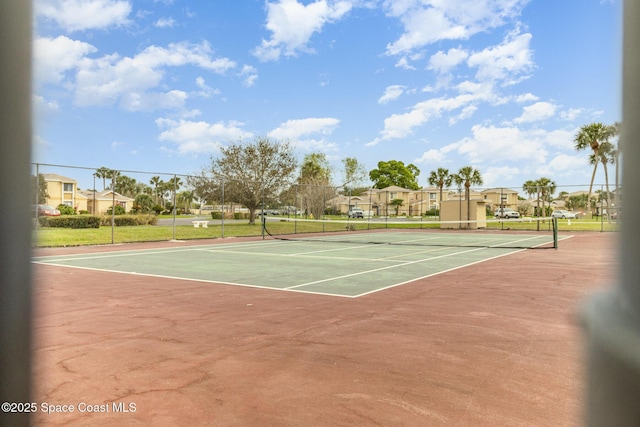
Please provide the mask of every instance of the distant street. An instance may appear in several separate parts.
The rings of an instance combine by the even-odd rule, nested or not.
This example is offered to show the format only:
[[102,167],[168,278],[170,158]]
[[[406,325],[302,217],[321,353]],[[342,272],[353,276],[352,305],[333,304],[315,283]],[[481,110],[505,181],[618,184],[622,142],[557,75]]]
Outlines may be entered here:
[[[187,218],[175,218],[175,224],[178,226],[188,225],[192,225],[192,221],[199,220],[209,220],[209,225],[220,224],[222,223],[222,220],[214,220],[209,217],[204,216],[196,217]],[[173,225],[174,218],[159,218],[156,225],[161,226],[169,226]],[[238,223],[248,223],[248,219],[237,220],[233,219],[225,219],[225,224]]]

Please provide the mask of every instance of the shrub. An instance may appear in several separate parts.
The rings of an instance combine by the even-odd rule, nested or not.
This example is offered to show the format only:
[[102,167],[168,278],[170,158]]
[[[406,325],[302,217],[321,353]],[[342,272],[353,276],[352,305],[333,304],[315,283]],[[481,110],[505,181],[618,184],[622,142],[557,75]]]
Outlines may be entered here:
[[[120,205],[116,205],[115,210],[115,215],[122,215],[126,214],[125,208],[124,207]],[[107,211],[107,215],[111,215],[112,213],[112,207],[109,207]]]
[[63,204],[61,204],[56,208],[60,211],[61,215],[75,215],[76,213],[75,209],[73,207]]
[[101,222],[99,217],[84,215],[64,215],[66,216],[50,217],[39,217],[39,224],[44,227],[65,228],[79,229],[84,228],[99,228]]
[[[150,225],[155,225],[157,222],[157,217],[152,214],[138,214],[136,215],[127,214],[123,215],[117,215],[113,217],[115,226],[127,226]],[[111,226],[112,215],[105,215],[100,218],[101,225],[106,226]]]
[[440,212],[438,209],[430,209],[425,212],[425,216],[439,216]]
[[150,213],[154,207],[154,203],[153,199],[150,195],[146,194],[140,194],[135,197],[134,206],[131,213]]
[[222,219],[222,213],[220,212],[211,212],[212,218],[213,219]]

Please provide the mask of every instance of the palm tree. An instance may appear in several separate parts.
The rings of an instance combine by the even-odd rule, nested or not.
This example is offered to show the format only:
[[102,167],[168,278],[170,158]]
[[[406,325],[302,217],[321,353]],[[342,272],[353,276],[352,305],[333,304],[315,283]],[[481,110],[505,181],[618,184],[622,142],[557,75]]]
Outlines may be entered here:
[[433,186],[437,186],[439,189],[439,203],[441,204],[443,200],[443,188],[449,188],[453,181],[453,177],[449,173],[448,169],[438,168],[437,171],[431,171],[428,179],[428,183]]
[[175,209],[176,201],[176,195],[177,191],[180,187],[182,184],[181,178],[175,176],[169,180],[167,184],[167,188],[171,194],[172,196],[172,205],[174,205],[174,209]]
[[195,197],[193,192],[188,190],[186,190],[181,192],[178,196],[178,202],[185,205],[183,205],[186,212],[190,211],[191,209],[191,204],[193,203],[194,197]]
[[470,166],[466,166],[461,168],[458,172],[453,178],[456,183],[460,185],[464,185],[465,191],[465,198],[467,201],[467,220],[470,220],[470,189],[471,185],[483,185],[483,180],[479,171]]
[[158,194],[159,188],[162,184],[163,182],[160,178],[159,176],[153,176],[150,181],[150,183],[153,187],[155,191],[155,201],[157,205],[158,203],[158,198],[159,200]]
[[523,185],[523,191],[530,196],[534,195],[535,193],[537,202],[536,210],[537,216],[540,216],[540,210],[539,201],[540,203],[539,187],[536,181],[532,180],[527,180]]
[[[607,195],[604,197],[609,201],[610,192],[608,174],[608,170],[606,166],[609,163],[615,164],[615,149],[612,143],[602,143],[597,157],[596,154],[590,154],[588,163],[597,167],[597,163],[602,163],[604,166],[606,190]],[[607,205],[609,204],[607,201]]]
[[98,178],[103,180],[103,192],[106,188],[106,179],[109,178],[110,169],[109,169],[105,167],[99,167],[94,174],[94,177]]
[[396,216],[399,215],[399,209],[402,205],[403,207],[404,200],[402,199],[394,199],[390,201],[389,204],[395,207],[396,215]]
[[556,183],[550,179],[545,177],[541,177],[536,182],[539,188],[540,193],[543,203],[543,210],[546,217],[547,213],[547,210],[544,205],[545,201],[549,202],[549,208],[550,210],[551,195],[555,192],[556,188]]
[[[613,150],[611,157],[610,162],[615,164],[615,190],[616,192],[614,200],[616,204],[618,203],[619,191],[619,178],[620,162],[621,146],[619,138],[618,141]],[[621,133],[621,122],[615,122],[613,126],[613,130],[612,137],[620,137]]]
[[607,188],[607,192],[609,187],[608,178],[607,162],[609,161],[610,155],[613,151],[613,146],[608,140],[616,134],[616,127],[605,125],[601,123],[594,123],[582,126],[574,139],[576,151],[591,149],[592,152],[588,162],[594,166],[591,179],[588,195],[590,200],[594,181],[597,170],[598,164],[602,163],[604,169]]

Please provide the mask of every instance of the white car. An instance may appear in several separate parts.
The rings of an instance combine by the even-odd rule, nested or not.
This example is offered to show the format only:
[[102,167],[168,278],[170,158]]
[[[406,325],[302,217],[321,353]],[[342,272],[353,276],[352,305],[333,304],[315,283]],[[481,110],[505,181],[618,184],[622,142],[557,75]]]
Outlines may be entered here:
[[554,210],[552,214],[551,213],[551,217],[555,218],[570,219],[576,219],[577,215],[573,212],[565,210]]
[[510,208],[500,208],[496,210],[495,215],[496,218],[520,218],[520,213]]
[[356,208],[354,208],[348,211],[348,217],[351,218],[364,218],[364,212],[362,209]]

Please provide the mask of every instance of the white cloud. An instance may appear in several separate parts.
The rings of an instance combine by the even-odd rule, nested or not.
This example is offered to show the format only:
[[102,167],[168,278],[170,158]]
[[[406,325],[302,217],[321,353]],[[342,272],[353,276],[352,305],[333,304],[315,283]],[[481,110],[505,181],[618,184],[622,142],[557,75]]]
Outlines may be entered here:
[[338,126],[341,120],[333,118],[308,118],[306,119],[290,120],[281,124],[279,127],[269,132],[268,136],[273,138],[287,140],[294,140],[308,135],[317,134],[327,135],[332,133],[334,129]]
[[445,159],[445,154],[441,150],[435,149],[430,149],[422,154],[422,156],[414,160],[414,163],[419,164],[443,163]]
[[243,84],[247,87],[252,87],[255,83],[257,81],[258,77],[257,71],[255,67],[247,65],[244,65],[242,69],[238,75],[244,78]]
[[228,123],[220,122],[212,124],[204,121],[175,120],[163,118],[156,119],[156,124],[162,131],[158,138],[161,141],[167,141],[177,145],[177,149],[180,154],[218,152],[222,142],[234,141],[246,138],[252,138],[253,134],[242,129],[243,123],[234,121]]
[[[485,187],[502,186],[505,181],[510,181],[515,178],[521,176],[522,172],[523,172],[520,168],[507,166],[502,166],[500,167],[490,167],[483,169],[482,174],[483,179],[484,183],[483,186]],[[514,188],[514,190],[518,191],[518,188]]]
[[321,32],[325,24],[337,21],[352,9],[351,3],[347,1],[319,0],[306,5],[294,0],[280,0],[274,3],[267,2],[267,20],[266,27],[272,34],[269,40],[262,40],[262,44],[254,49],[253,54],[262,61],[269,61],[278,60],[282,54],[286,56],[293,56],[300,52],[313,52],[307,45],[313,34]]
[[158,28],[170,28],[175,27],[177,23],[176,22],[173,18],[159,18],[154,25]]
[[404,92],[405,87],[400,85],[393,85],[387,87],[383,96],[378,99],[378,104],[384,104],[395,100],[399,98]]
[[167,92],[153,92],[149,93],[145,92],[134,92],[122,94],[120,102],[120,106],[124,109],[130,111],[152,111],[160,109],[178,109],[183,107],[188,97],[185,92],[177,90],[172,90]]
[[502,127],[475,125],[472,129],[473,136],[465,138],[458,142],[457,152],[467,157],[468,161],[474,164],[483,163],[491,164],[504,161],[520,161],[525,160],[531,164],[543,164],[548,154],[542,140],[534,135],[528,134],[515,127]]
[[584,109],[580,108],[571,108],[569,109],[560,113],[560,117],[564,120],[569,121],[571,122],[576,120],[584,111]]
[[185,101],[184,92],[176,90],[151,94],[147,93],[160,85],[164,78],[166,68],[192,65],[220,74],[236,66],[234,62],[226,58],[213,59],[208,44],[192,45],[184,43],[170,44],[167,48],[151,46],[136,56],[122,58],[116,55],[105,56],[96,60],[84,59],[79,67],[76,80],[75,102],[80,106],[121,104],[124,108],[131,110],[151,108],[153,97],[158,101],[157,108],[177,107]]
[[87,43],[70,39],[64,36],[59,36],[55,38],[36,38],[34,41],[34,78],[37,83],[60,83],[64,78],[67,71],[74,70],[78,67],[82,59],[87,55],[98,51],[95,47]]
[[80,31],[94,29],[105,29],[129,24],[128,16],[131,12],[132,6],[130,1],[118,0],[42,0],[35,2],[36,15],[55,22],[67,32]]
[[398,68],[402,68],[408,70],[416,70],[416,67],[413,66],[409,64],[408,60],[406,57],[402,57],[396,62],[395,67]]
[[211,87],[207,85],[203,77],[200,76],[196,78],[196,86],[201,89],[200,90],[197,94],[199,96],[205,98],[209,98],[214,95],[218,95],[220,94],[220,90]]
[[578,128],[574,129],[558,129],[550,131],[542,130],[533,130],[529,133],[542,141],[547,145],[561,150],[574,151],[574,137],[578,130]]
[[327,141],[323,139],[297,139],[299,140],[292,141],[291,144],[295,149],[305,152],[317,152],[328,153],[337,152],[339,149],[337,144]]
[[430,120],[441,117],[443,113],[447,113],[455,110],[462,109],[462,113],[458,114],[458,120],[464,118],[469,117],[475,110],[474,103],[481,101],[491,100],[495,97],[490,93],[480,91],[477,93],[464,93],[451,98],[432,98],[414,105],[409,112],[398,114],[394,114],[384,120],[384,129],[380,132],[380,136],[366,145],[371,146],[376,145],[382,141],[392,139],[404,138],[412,134],[414,128],[422,125]]
[[[326,153],[338,151],[338,146],[334,143],[326,140],[322,136],[331,135],[340,122],[340,119],[330,118],[309,118],[305,119],[290,120],[281,124],[278,128],[267,133],[269,137],[277,139],[290,141],[293,147],[302,151],[309,152],[322,152]],[[320,138],[314,137],[320,134]]]
[[530,102],[534,101],[538,101],[539,99],[538,97],[530,93],[526,93],[528,94],[524,94],[516,96],[515,101],[515,102],[520,103]]
[[394,42],[387,45],[387,54],[394,55],[409,52],[442,40],[462,40],[480,32],[503,25],[507,18],[517,16],[528,0],[463,0],[451,1],[387,0],[384,4],[388,16],[399,18],[404,27],[404,33]]
[[427,68],[435,71],[438,73],[445,73],[458,65],[467,59],[469,55],[465,49],[453,48],[447,52],[439,51],[430,58],[428,67]]
[[490,47],[478,52],[471,54],[467,62],[470,67],[476,67],[478,70],[475,77],[479,80],[499,80],[504,81],[504,86],[512,85],[524,79],[528,78],[528,73],[533,69],[534,65],[532,58],[532,53],[529,47],[532,36],[530,33],[522,34],[515,32],[508,36],[500,45]]
[[527,106],[523,108],[523,114],[519,117],[513,120],[516,123],[526,123],[542,121],[554,116],[557,108],[554,104],[547,102],[537,102],[537,103]]
[[539,166],[536,170],[536,174],[540,176],[548,176],[567,177],[571,179],[576,179],[579,181],[588,177],[591,170],[587,165],[586,156],[579,154],[570,155],[568,154],[558,154],[548,162]]
[[47,100],[41,96],[33,95],[32,98],[32,104],[35,118],[34,123],[38,124],[49,119],[57,114],[60,110],[59,104],[55,101],[51,101]]

